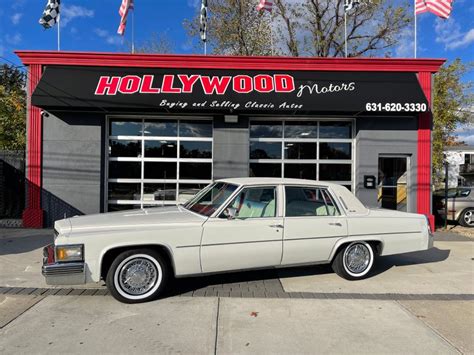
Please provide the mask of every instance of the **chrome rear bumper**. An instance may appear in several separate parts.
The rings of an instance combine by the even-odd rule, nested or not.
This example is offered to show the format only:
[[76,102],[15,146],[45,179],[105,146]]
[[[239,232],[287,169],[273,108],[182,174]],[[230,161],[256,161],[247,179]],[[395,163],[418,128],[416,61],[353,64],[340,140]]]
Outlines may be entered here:
[[85,262],[75,262],[59,263],[55,261],[54,245],[51,244],[43,248],[43,260],[42,273],[48,285],[76,285],[85,283]]

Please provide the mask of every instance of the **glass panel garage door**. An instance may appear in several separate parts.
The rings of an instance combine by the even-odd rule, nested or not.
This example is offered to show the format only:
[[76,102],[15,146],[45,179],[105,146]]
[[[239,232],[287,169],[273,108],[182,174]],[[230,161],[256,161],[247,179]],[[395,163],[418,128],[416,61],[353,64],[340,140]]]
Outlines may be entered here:
[[212,120],[182,119],[113,119],[109,119],[108,172],[108,211],[183,203],[212,180]]
[[250,124],[250,176],[269,177],[301,178],[305,179],[329,181],[341,184],[351,189],[352,185],[353,157],[353,136],[352,121],[318,121],[314,120],[286,121],[253,120]]

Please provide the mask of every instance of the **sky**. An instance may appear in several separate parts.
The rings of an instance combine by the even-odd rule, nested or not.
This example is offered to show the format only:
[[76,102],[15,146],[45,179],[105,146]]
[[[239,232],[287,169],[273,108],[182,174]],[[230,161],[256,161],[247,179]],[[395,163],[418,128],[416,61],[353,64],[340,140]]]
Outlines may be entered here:
[[[129,23],[124,38],[116,34],[120,18],[117,11],[122,0],[62,0],[61,16],[61,50],[121,52],[127,51],[131,38],[131,19]],[[474,62],[474,0],[455,0],[452,14],[448,20],[443,20],[430,13],[418,14],[418,57],[454,59],[459,58],[466,62]],[[38,23],[47,0],[0,0],[0,63],[10,62],[20,65],[20,61],[13,51],[18,49],[41,50],[57,50],[57,28],[45,30]],[[200,6],[200,0],[135,0],[134,26],[135,42],[138,46],[153,34],[165,34],[173,43],[173,52],[187,54],[202,53],[198,46],[189,39],[183,27],[183,20],[193,18]],[[400,43],[394,51],[396,57],[405,57],[412,58],[414,54],[414,32],[412,28],[402,34]],[[474,146],[474,126],[458,128],[460,138]],[[468,81],[474,81],[474,70],[462,79]],[[414,0],[392,0],[396,2],[405,2],[411,6]],[[299,0],[283,0],[290,2]]]

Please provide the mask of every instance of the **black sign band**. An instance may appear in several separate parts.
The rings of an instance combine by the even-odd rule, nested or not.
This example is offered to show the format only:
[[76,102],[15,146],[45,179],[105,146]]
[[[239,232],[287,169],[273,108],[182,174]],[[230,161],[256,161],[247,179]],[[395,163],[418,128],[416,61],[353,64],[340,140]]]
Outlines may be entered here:
[[353,72],[275,71],[270,72],[254,71],[220,70],[135,68],[79,67],[53,66],[47,67],[32,97],[32,105],[45,108],[68,108],[108,110],[131,109],[172,112],[185,112],[262,113],[279,111],[303,113],[328,112],[419,112],[428,110],[428,104],[414,73],[374,72]]

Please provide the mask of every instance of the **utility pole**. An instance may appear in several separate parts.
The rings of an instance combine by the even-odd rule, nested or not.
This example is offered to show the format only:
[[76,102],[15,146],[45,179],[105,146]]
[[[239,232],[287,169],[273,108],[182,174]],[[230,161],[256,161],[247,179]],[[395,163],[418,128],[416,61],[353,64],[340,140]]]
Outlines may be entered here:
[[447,160],[446,159],[444,163],[445,169],[445,199],[445,212],[444,229],[447,230],[448,212],[448,176],[449,164]]

